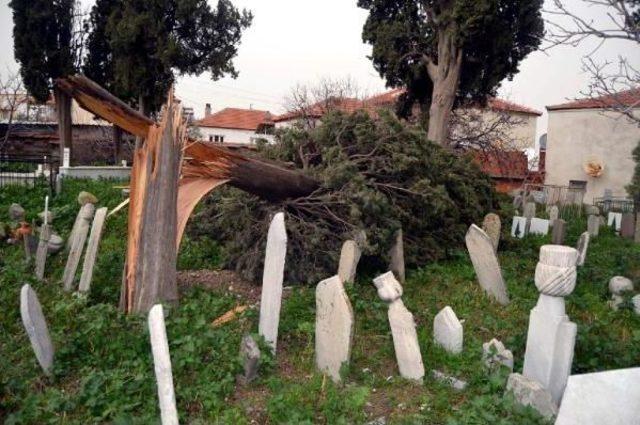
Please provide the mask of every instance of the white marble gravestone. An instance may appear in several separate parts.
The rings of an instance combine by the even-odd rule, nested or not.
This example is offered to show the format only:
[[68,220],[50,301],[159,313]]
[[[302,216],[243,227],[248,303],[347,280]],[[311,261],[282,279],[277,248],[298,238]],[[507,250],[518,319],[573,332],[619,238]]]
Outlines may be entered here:
[[450,306],[446,306],[435,316],[433,324],[433,333],[435,343],[439,345],[449,352],[455,354],[462,352],[463,346],[463,328],[454,311]]
[[615,227],[613,228],[617,231],[620,231],[621,226],[622,222],[622,213],[613,212],[609,212],[608,215],[607,226],[612,227],[615,222]]
[[577,327],[575,323],[571,322],[565,312],[565,302],[563,297],[568,295],[574,290],[576,282],[578,251],[573,248],[559,245],[543,245],[540,250],[540,258],[535,270],[535,284],[540,293],[537,305],[531,310],[523,371],[523,375],[540,383],[551,395],[556,404],[560,402],[571,368],[574,353],[574,349]]
[[501,222],[500,218],[497,214],[493,213],[488,213],[485,217],[483,221],[482,230],[488,235],[492,242],[495,252],[497,252],[499,246],[501,231]]
[[49,220],[51,216],[48,206],[49,204],[49,197],[45,196],[45,208],[43,216],[43,224],[40,230],[40,236],[36,253],[35,275],[38,280],[43,280],[45,268],[49,242],[51,235],[51,229],[49,225]]
[[548,390],[537,381],[517,373],[511,373],[507,382],[506,392],[511,392],[518,403],[525,406],[530,406],[547,419],[553,418],[558,413],[557,403],[553,401],[552,397]]
[[22,321],[28,336],[37,359],[45,374],[50,375],[53,364],[54,350],[44,315],[37,296],[30,285],[26,284],[21,288],[20,301],[20,309]]
[[164,313],[162,305],[156,304],[150,310],[148,316],[148,324],[154,364],[154,368],[157,382],[159,403],[161,414],[161,421],[162,425],[178,425],[178,416],[176,404],[172,373],[172,368],[164,318]]
[[466,245],[478,279],[481,286],[489,295],[501,304],[505,305],[509,303],[509,299],[496,254],[493,249],[493,245],[488,235],[481,229],[472,223],[467,233],[465,239]]
[[335,383],[340,381],[340,369],[343,364],[349,362],[353,337],[354,317],[352,307],[340,277],[335,276],[319,283],[316,289],[316,324],[315,341],[316,363],[319,370],[327,373]]
[[482,358],[485,365],[488,369],[493,369],[501,365],[508,367],[510,371],[513,371],[514,363],[513,355],[511,351],[505,348],[504,344],[495,338],[490,341],[483,344],[483,354]]
[[578,256],[577,265],[579,266],[583,266],[585,261],[588,250],[590,239],[590,234],[588,231],[582,233],[577,243],[576,248],[578,252]]
[[260,309],[259,330],[259,334],[263,336],[268,344],[272,347],[273,353],[276,352],[277,339],[283,288],[284,270],[287,245],[287,238],[284,217],[284,213],[280,212],[275,215],[270,225],[268,232],[264,267]]
[[533,217],[530,222],[529,231],[530,234],[541,235],[547,235],[549,231],[550,224],[549,220]]
[[600,216],[594,215],[590,215],[588,218],[588,231],[591,236],[594,237],[598,236],[601,223],[601,221]]
[[573,375],[569,377],[555,425],[640,425],[640,367],[577,375]]
[[90,225],[95,211],[95,205],[88,203],[81,207],[77,220],[77,226],[70,237],[71,241],[69,254],[62,279],[65,291],[72,291],[76,273],[85,244]]
[[550,207],[548,212],[549,218],[549,222],[552,223],[559,218],[559,210],[557,206],[555,205],[554,205]]
[[403,292],[401,284],[399,283],[392,272],[388,272],[374,279],[374,283],[377,289],[378,295],[382,300],[390,303],[388,312],[388,316],[392,334],[396,356],[401,377],[412,380],[422,381],[425,372],[418,341],[415,322],[413,316],[405,306],[401,298]]
[[361,254],[361,250],[355,241],[351,240],[346,240],[342,246],[338,270],[338,275],[343,282],[355,282],[357,267]]
[[523,238],[526,234],[526,226],[527,220],[525,217],[515,216],[512,223],[511,234],[512,237]]
[[79,292],[86,293],[89,291],[93,275],[93,271],[102,234],[102,232],[108,209],[109,208],[103,207],[96,211],[91,230],[83,265],[79,286]]

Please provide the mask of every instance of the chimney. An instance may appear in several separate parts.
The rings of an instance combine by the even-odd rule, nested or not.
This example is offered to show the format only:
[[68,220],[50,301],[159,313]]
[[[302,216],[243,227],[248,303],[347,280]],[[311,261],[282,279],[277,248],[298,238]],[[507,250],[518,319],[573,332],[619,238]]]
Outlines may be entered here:
[[207,117],[211,115],[211,105],[210,103],[206,103],[205,108],[205,117]]

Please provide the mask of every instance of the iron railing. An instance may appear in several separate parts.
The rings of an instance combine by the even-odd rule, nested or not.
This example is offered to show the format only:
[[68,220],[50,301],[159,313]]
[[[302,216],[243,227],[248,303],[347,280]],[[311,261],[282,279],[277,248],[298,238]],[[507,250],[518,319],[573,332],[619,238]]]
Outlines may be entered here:
[[53,194],[55,186],[55,180],[57,172],[57,162],[46,156],[33,156],[8,154],[0,152],[0,188],[11,185],[19,185],[29,187],[36,187],[42,185],[47,185]]
[[593,204],[599,208],[602,213],[615,212],[620,212],[625,213],[634,212],[634,200],[624,197],[600,197],[598,198],[594,198]]

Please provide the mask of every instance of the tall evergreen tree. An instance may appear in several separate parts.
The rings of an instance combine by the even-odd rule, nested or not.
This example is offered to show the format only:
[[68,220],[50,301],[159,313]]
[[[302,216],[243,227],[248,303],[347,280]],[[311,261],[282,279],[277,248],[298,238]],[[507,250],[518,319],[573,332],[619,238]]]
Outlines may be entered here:
[[53,82],[56,78],[75,73],[77,58],[77,51],[74,45],[74,15],[76,11],[76,0],[11,0],[9,5],[13,10],[13,19],[14,55],[20,66],[20,70],[23,81],[30,95],[40,102],[47,102],[53,89],[56,103],[60,139],[61,159],[64,147],[71,148],[71,99],[63,93],[55,90]]
[[488,95],[494,95],[502,79],[513,77],[521,60],[538,47],[544,33],[544,24],[541,15],[542,0],[358,0],[358,6],[370,11],[363,29],[363,40],[373,45],[372,59],[374,66],[389,86],[406,86],[408,91],[404,98],[404,112],[409,111],[416,102],[429,114],[428,138],[440,144],[445,143],[448,133],[448,125],[452,109],[457,102],[470,100],[483,102]]
[[[633,176],[631,182],[626,188],[629,195],[635,202],[638,208],[640,208],[640,143],[638,143],[637,147],[633,150],[632,155],[635,162],[636,163]],[[640,213],[640,210],[636,211]]]

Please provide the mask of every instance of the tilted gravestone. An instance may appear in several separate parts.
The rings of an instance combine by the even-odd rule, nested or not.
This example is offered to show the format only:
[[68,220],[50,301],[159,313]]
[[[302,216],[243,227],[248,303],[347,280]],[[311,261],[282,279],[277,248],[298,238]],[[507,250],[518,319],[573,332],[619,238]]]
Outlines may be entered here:
[[631,213],[624,213],[621,218],[620,231],[620,236],[627,239],[633,239],[635,235],[635,214]]
[[473,224],[470,227],[465,238],[466,245],[480,285],[489,295],[501,304],[505,305],[509,303],[509,299],[496,254],[493,250],[493,246],[491,240],[483,230]]
[[433,333],[435,343],[439,345],[449,352],[455,354],[462,352],[463,346],[463,328],[454,311],[450,306],[446,306],[435,316],[433,324]]
[[54,354],[54,349],[43,312],[37,296],[30,285],[26,284],[21,288],[20,301],[20,309],[22,321],[37,359],[45,374],[50,375],[52,370]]
[[351,240],[346,240],[342,246],[338,270],[338,275],[343,282],[355,282],[357,267],[361,254],[361,250],[355,241]]
[[76,273],[84,247],[89,229],[95,210],[95,206],[89,203],[82,206],[78,215],[77,226],[71,236],[72,239],[68,258],[62,279],[65,291],[71,291],[74,285],[74,281]]
[[343,364],[349,362],[353,337],[354,317],[352,307],[344,288],[342,280],[337,275],[319,283],[316,289],[316,323],[315,342],[316,364],[319,370],[328,374],[335,383],[341,381],[340,369]]
[[162,425],[178,425],[178,418],[172,372],[172,368],[164,317],[163,305],[157,304],[150,309],[148,316],[148,325],[152,350],[156,380],[158,389],[158,394]]
[[598,236],[601,223],[601,217],[596,215],[591,215],[588,217],[588,221],[587,225],[589,234],[593,237],[594,237]]
[[573,358],[577,327],[575,323],[571,322],[565,312],[565,302],[564,297],[570,294],[575,288],[577,272],[576,267],[578,252],[574,248],[558,245],[543,245],[540,250],[540,258],[535,270],[535,283],[540,295],[536,306],[531,310],[524,363],[523,375],[540,383],[550,394],[557,405],[560,401],[570,372]]
[[501,222],[500,218],[497,214],[493,213],[489,213],[484,217],[482,228],[491,240],[496,253],[498,250],[500,240],[501,228]]
[[275,215],[270,225],[267,237],[267,241],[263,277],[263,281],[261,297],[259,327],[259,333],[272,348],[274,355],[276,351],[283,288],[284,270],[287,246],[287,237],[284,218],[284,213],[280,212]]
[[585,261],[589,245],[590,239],[590,234],[588,231],[582,233],[578,241],[576,248],[578,252],[578,257],[577,266],[583,266]]
[[79,292],[86,293],[89,291],[93,275],[93,271],[102,234],[104,224],[108,209],[104,206],[96,211],[92,226],[88,244],[84,259],[83,267],[79,285]]
[[567,225],[566,221],[562,219],[558,219],[554,224],[553,228],[552,237],[552,244],[559,245],[563,245],[566,237],[567,231]]
[[511,231],[511,237],[522,238],[526,235],[526,218],[524,217],[515,216],[513,219]]
[[390,261],[389,270],[392,271],[401,284],[405,284],[405,263],[404,256],[403,237],[403,233],[402,229],[398,229],[394,235],[394,239],[393,244],[389,252]]
[[403,292],[401,284],[397,280],[392,272],[388,272],[374,279],[374,283],[377,289],[379,297],[384,301],[389,303],[388,317],[392,334],[396,357],[401,377],[412,380],[422,381],[425,372],[418,341],[415,322],[413,316],[405,306],[401,298]]

